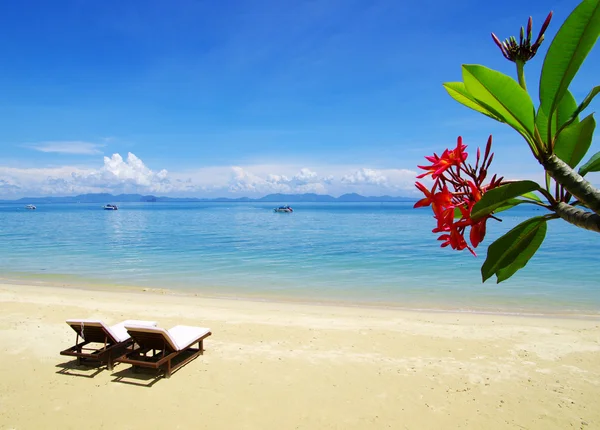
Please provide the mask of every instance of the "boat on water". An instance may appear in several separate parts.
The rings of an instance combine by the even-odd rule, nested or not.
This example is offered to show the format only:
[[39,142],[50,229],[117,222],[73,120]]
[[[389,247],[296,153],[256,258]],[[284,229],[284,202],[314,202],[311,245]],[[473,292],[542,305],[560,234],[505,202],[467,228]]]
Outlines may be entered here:
[[36,208],[37,207],[31,204],[28,205],[27,206],[26,204],[25,209],[31,210],[35,210]]
[[104,208],[102,209],[107,210],[118,210],[118,207],[116,205],[108,204],[102,207]]
[[293,211],[293,209],[288,205],[284,205],[286,206],[281,206],[277,208],[274,209],[274,212],[285,213],[292,213]]

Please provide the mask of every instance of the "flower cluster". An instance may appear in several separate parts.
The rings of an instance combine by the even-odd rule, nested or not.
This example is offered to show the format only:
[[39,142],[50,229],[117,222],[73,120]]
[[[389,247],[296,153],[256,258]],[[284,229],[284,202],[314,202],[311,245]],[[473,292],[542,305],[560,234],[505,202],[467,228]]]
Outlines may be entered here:
[[551,21],[553,13],[550,12],[542,26],[537,38],[533,44],[531,43],[532,35],[532,18],[529,17],[526,34],[525,33],[525,29],[521,26],[519,43],[513,35],[502,43],[494,33],[491,34],[494,41],[501,51],[504,57],[510,61],[515,62],[520,61],[524,64],[536,55],[537,51],[544,39],[544,34]]
[[[500,185],[503,178],[496,178],[495,174],[488,184],[484,185],[488,169],[493,159],[493,155],[490,151],[492,143],[492,135],[488,140],[483,158],[478,147],[476,163],[474,167],[466,163],[468,155],[462,141],[462,137],[458,137],[456,148],[452,150],[446,149],[440,157],[436,154],[424,157],[432,164],[425,166],[417,166],[426,172],[416,177],[421,178],[431,175],[434,181],[433,186],[430,190],[420,182],[416,182],[416,187],[424,193],[425,197],[417,202],[414,207],[431,206],[438,225],[431,232],[436,233],[442,233],[437,240],[443,241],[442,247],[450,246],[454,249],[459,250],[467,249],[475,256],[474,250],[485,237],[487,220],[490,216],[475,220],[471,218],[472,209],[486,191]],[[469,238],[471,246],[467,242],[464,237],[467,227],[471,228]]]

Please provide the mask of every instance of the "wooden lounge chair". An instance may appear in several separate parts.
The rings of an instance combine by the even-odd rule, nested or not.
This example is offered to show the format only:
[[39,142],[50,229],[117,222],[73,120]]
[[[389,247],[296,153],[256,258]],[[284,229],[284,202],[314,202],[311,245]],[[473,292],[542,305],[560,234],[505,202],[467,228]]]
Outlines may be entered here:
[[[84,360],[100,361],[102,364],[106,363],[109,371],[113,369],[114,359],[122,355],[125,351],[133,342],[125,327],[126,324],[134,324],[140,326],[156,326],[157,322],[151,321],[127,320],[115,325],[108,327],[101,320],[79,319],[70,319],[65,322],[76,332],[76,340],[75,345],[59,353],[62,355],[76,357],[78,366]],[[80,336],[82,340],[80,343]]]
[[[203,340],[211,334],[210,329],[206,328],[179,325],[167,330],[161,328],[136,325],[126,325],[125,327],[136,344],[130,346],[125,354],[114,361],[132,364],[134,372],[138,367],[154,368],[164,371],[165,377],[169,378],[172,372],[203,354]],[[192,348],[194,344],[198,344],[198,348]]]

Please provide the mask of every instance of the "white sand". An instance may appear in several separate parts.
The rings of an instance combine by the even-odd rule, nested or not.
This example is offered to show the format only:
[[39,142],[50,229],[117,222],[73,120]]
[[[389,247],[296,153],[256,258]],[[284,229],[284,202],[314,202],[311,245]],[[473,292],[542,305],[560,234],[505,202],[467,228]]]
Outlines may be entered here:
[[[535,429],[600,428],[600,321],[594,320],[543,318],[404,311],[209,299],[148,292],[117,292],[0,284],[0,429],[100,429],[372,429],[493,429],[500,428]],[[78,367],[58,352],[74,343],[74,334],[64,322],[67,318],[100,318],[112,325],[124,319],[150,319],[167,328],[179,324],[211,327],[213,335],[205,341],[205,354],[174,373],[170,379],[154,379],[150,373],[132,374],[127,365],[118,364],[112,373],[105,369]]]

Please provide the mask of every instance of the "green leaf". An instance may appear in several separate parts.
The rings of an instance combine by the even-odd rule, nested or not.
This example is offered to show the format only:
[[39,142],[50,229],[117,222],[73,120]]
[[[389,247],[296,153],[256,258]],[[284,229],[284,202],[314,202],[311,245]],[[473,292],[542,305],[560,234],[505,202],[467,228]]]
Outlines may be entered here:
[[553,114],[551,136],[548,136],[548,114],[539,106],[535,121],[542,138],[546,144],[550,141],[553,141],[558,129],[559,131],[563,125],[569,121],[574,122],[579,122],[578,115],[573,116],[577,108],[577,103],[571,92],[568,89],[558,106],[556,115]]
[[527,203],[531,203],[526,200],[516,199],[510,199],[494,210],[495,215],[496,214],[503,211],[510,209],[520,204]]
[[532,192],[530,192],[528,193],[522,194],[521,197],[522,197],[540,202],[542,202],[542,199],[536,194]]
[[[558,129],[572,117],[575,112],[577,108],[577,103],[574,97],[571,92],[567,90],[564,96],[559,103],[557,108],[556,115],[553,116],[553,119],[556,123],[556,128],[553,132],[553,137],[556,132],[556,129]],[[577,120],[578,123],[578,117]]]
[[500,72],[478,65],[463,65],[463,79],[467,90],[476,101],[488,109],[498,114],[502,120],[520,132],[534,138],[535,109],[529,95],[514,79]]
[[[548,116],[544,110],[543,110],[541,105],[539,105],[535,120],[536,126],[537,127],[543,142],[547,146],[549,141],[548,134]],[[552,129],[555,130],[556,128],[556,124],[554,120],[552,123]]]
[[535,182],[527,180],[522,181],[513,182],[490,190],[483,194],[482,198],[474,206],[471,213],[471,218],[476,221],[490,214],[507,203],[509,201],[524,194],[534,191],[539,190],[540,186]]
[[[591,102],[598,93],[600,93],[600,86],[595,86],[588,94],[572,115],[560,128],[565,128],[575,121],[578,121],[578,116]],[[560,132],[562,130],[559,130],[559,134]]]
[[504,122],[502,119],[478,103],[468,92],[465,87],[464,83],[460,82],[449,82],[442,84],[450,96],[460,103],[469,108],[472,109],[500,122]]
[[589,149],[591,144],[596,123],[592,113],[579,123],[574,123],[564,129],[559,135],[555,143],[554,151],[555,155],[565,162],[572,168],[579,164]]
[[527,220],[512,229],[489,246],[486,259],[481,269],[483,283],[495,274],[499,283],[509,278],[520,269],[523,268],[539,248],[545,237],[547,226],[545,217],[536,217]]
[[574,116],[578,116],[591,102],[600,91],[600,86],[595,86],[588,94],[577,108],[574,114]]
[[558,31],[549,48],[543,64],[539,89],[541,106],[544,112],[551,116],[566,92],[572,80],[586,57],[591,50],[600,34],[600,0],[583,0],[569,16]]
[[584,176],[589,172],[595,172],[600,171],[600,152],[598,152],[589,159],[583,166],[581,166],[578,173],[582,176]]

